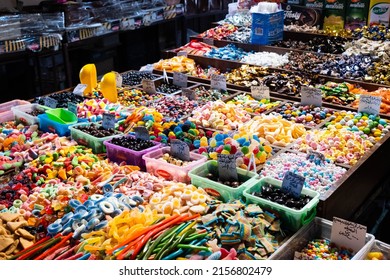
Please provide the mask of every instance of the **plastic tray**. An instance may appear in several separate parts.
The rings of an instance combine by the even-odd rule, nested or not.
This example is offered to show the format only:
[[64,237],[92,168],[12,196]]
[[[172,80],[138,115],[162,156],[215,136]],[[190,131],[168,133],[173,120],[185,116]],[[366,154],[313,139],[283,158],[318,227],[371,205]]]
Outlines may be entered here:
[[153,151],[143,155],[142,157],[145,161],[146,171],[156,176],[162,177],[167,180],[173,180],[179,182],[190,183],[191,180],[187,173],[192,169],[207,161],[206,157],[202,155],[190,152],[190,157],[193,162],[183,167],[178,166],[159,160],[165,153],[170,153],[170,147],[165,147]]
[[121,135],[123,134],[119,132],[118,130],[116,134],[110,136],[99,138],[86,133],[78,129],[78,127],[87,126],[89,126],[93,123],[79,123],[69,127],[71,136],[73,140],[82,145],[92,148],[93,153],[97,153],[97,154],[106,152],[106,146],[104,145],[104,141],[109,140],[116,136]]
[[60,136],[68,136],[70,135],[70,131],[69,126],[73,124],[75,124],[78,122],[75,122],[71,124],[61,124],[50,119],[48,117],[46,114],[40,114],[42,115],[38,115],[39,123],[40,130],[47,132],[56,133]]
[[30,112],[34,110],[39,110],[43,113],[50,108],[47,107],[39,104],[33,103],[29,104],[16,106],[11,109],[13,112],[15,121],[21,123],[25,125],[29,125],[38,124],[40,119],[36,116],[34,116],[27,113]]
[[4,122],[13,120],[14,116],[14,115],[11,109],[16,106],[28,104],[30,104],[30,102],[22,100],[17,99],[15,100],[14,100],[3,103],[0,104],[0,122]]
[[304,187],[302,190],[302,194],[308,196],[312,198],[309,203],[305,205],[302,209],[298,210],[293,209],[288,207],[250,194],[255,191],[261,191],[263,186],[266,184],[270,184],[281,189],[282,181],[278,180],[269,177],[265,177],[261,179],[256,181],[255,180],[253,185],[244,190],[243,194],[246,199],[247,203],[252,203],[257,204],[261,207],[265,209],[269,209],[278,212],[280,215],[283,227],[284,226],[291,231],[295,232],[304,225],[310,222],[315,218],[316,214],[316,207],[319,201],[320,194],[317,192]]
[[363,260],[364,260],[367,258],[367,254],[370,252],[381,252],[383,255],[385,260],[390,260],[390,245],[381,241],[377,240],[375,240],[372,245],[372,246],[366,249],[361,255]]
[[[293,260],[296,251],[300,251],[312,240],[318,238],[326,239],[330,240],[331,234],[332,222],[318,217],[316,217],[313,221],[308,224],[304,226],[298,231],[285,243],[272,255],[272,259],[283,260]],[[357,260],[362,259],[365,251],[373,245],[375,239],[373,235],[367,233],[366,236],[365,244],[352,258],[352,260]]]
[[[111,161],[115,162],[120,163],[124,161],[130,165],[140,166],[141,170],[145,170],[145,162],[142,158],[143,155],[157,149],[161,147],[161,143],[153,141],[152,142],[156,145],[149,148],[141,151],[137,151],[125,148],[111,143],[112,139],[103,142],[106,147],[107,156]],[[126,136],[129,137],[135,137],[131,136]]]
[[237,168],[238,177],[243,183],[239,186],[237,188],[233,188],[214,181],[206,178],[207,173],[212,173],[218,171],[218,162],[215,160],[211,160],[193,169],[189,172],[189,176],[193,185],[203,188],[209,194],[223,200],[225,202],[229,201],[233,199],[238,199],[242,198],[243,191],[249,186],[253,185],[252,180],[258,180],[253,177],[257,177],[256,173],[239,168]]

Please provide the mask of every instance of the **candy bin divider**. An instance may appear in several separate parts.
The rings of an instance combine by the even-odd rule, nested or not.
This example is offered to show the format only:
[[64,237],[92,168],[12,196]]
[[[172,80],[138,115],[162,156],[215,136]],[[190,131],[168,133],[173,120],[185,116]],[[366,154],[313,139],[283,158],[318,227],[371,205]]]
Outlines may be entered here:
[[[294,260],[294,253],[297,251],[301,251],[311,240],[320,238],[330,240],[331,234],[332,222],[323,218],[315,217],[315,219],[301,228],[285,243],[272,255],[273,259],[280,260]],[[366,237],[365,245],[352,257],[352,260],[356,260],[361,259],[363,253],[367,251],[367,248],[370,248],[374,242],[374,236],[368,233],[367,232]]]
[[[244,190],[243,195],[246,199],[246,202],[251,204],[253,203],[259,205],[263,210],[270,209],[279,213],[282,221],[282,225],[286,226],[288,230],[295,232],[300,228],[307,223],[311,222],[315,216],[316,210],[316,206],[318,203],[320,194],[316,191],[310,189],[304,188],[302,190],[302,194],[311,197],[311,199],[302,209],[298,210],[293,209],[289,207],[251,194],[252,191],[259,190],[259,187],[263,187],[267,183],[280,189],[282,185],[282,181],[274,179],[270,177],[264,177],[257,181],[252,181],[253,185],[249,186]],[[310,220],[302,221],[307,215]]]

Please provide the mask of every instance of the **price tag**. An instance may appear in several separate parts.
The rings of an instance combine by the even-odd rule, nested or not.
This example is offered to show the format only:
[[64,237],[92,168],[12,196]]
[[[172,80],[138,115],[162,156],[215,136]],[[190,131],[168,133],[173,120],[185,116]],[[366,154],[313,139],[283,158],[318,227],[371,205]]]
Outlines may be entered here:
[[210,45],[214,45],[214,39],[212,38],[203,38],[203,42],[206,44]]
[[190,152],[188,144],[183,141],[175,139],[174,138],[171,142],[171,148],[170,152],[172,156],[181,160],[186,161],[190,161]]
[[139,126],[140,127],[135,127],[134,129],[135,135],[137,139],[146,140],[150,140],[149,132],[148,131],[145,127]]
[[84,94],[84,92],[87,87],[87,85],[85,84],[79,84],[74,88],[73,93],[73,94],[81,96],[85,95]]
[[299,175],[289,171],[287,171],[283,179],[281,190],[288,193],[292,194],[294,197],[299,198],[305,181],[305,178]]
[[211,87],[212,89],[225,90],[225,92],[227,88],[226,85],[226,77],[224,75],[212,74],[211,77]]
[[218,154],[218,165],[219,179],[222,181],[238,181],[238,177],[236,163],[235,155],[232,155]]
[[380,112],[381,101],[382,97],[378,96],[374,96],[361,94],[359,100],[359,104],[358,111],[364,113],[366,113],[374,115],[378,115]]
[[104,113],[103,115],[102,124],[103,128],[107,130],[109,129],[113,129],[115,128],[115,124],[116,120],[115,119],[115,115],[113,114],[108,113]]
[[143,78],[142,83],[143,90],[149,94],[155,94],[156,92],[155,84],[153,80],[148,79],[144,79]]
[[301,89],[301,104],[304,105],[313,105],[319,107],[323,106],[322,105],[322,93],[320,89],[304,86]]
[[183,88],[182,90],[182,94],[188,98],[190,100],[196,100],[196,96],[195,91],[187,88]]
[[53,109],[57,107],[58,102],[57,100],[50,97],[46,97],[44,101],[44,105],[50,108],[54,108]]
[[116,87],[122,87],[123,79],[121,74],[117,72],[114,72],[116,77]]
[[77,116],[77,104],[72,102],[68,102],[68,110],[73,113]]
[[367,227],[356,223],[345,220],[340,218],[334,217],[333,222],[331,233],[331,242],[335,244],[340,247],[344,247],[348,249],[352,249],[354,253],[357,253],[365,244],[366,237]]
[[188,76],[182,73],[178,72],[173,72],[173,84],[178,86],[181,87],[187,87],[188,80]]
[[262,85],[258,86],[251,86],[251,94],[254,99],[258,100],[267,99],[267,100],[270,99],[270,92],[269,87]]
[[153,64],[148,64],[146,65],[141,67],[139,71],[144,72],[151,72],[149,73],[153,72],[154,69]]
[[182,56],[187,57],[188,55],[186,51],[179,51],[177,54],[177,56]]

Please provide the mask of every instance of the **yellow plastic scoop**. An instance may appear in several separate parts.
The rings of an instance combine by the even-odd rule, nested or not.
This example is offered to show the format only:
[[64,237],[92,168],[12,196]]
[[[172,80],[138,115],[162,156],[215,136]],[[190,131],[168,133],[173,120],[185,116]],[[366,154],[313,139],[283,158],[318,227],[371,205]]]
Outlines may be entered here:
[[84,91],[84,95],[92,94],[93,90],[97,88],[97,73],[95,64],[85,64],[80,71],[79,75],[81,84],[83,84],[87,85],[86,89]]
[[48,118],[59,123],[64,124],[72,124],[77,122],[78,120],[77,116],[73,113],[65,109],[61,108],[57,108],[55,109],[51,109],[46,111],[46,116],[47,114]]
[[115,72],[110,72],[106,74],[105,74],[102,79],[100,83],[100,90],[102,93],[104,98],[108,99],[111,102],[116,103],[117,101],[117,95],[116,76]]

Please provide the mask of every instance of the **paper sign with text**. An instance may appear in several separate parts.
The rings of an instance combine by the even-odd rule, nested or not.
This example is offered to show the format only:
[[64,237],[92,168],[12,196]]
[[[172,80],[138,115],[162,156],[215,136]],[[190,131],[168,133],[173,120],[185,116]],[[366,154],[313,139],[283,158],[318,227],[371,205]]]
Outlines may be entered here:
[[186,51],[179,51],[177,54],[177,56],[182,56],[187,57],[187,55],[188,55]]
[[195,91],[187,88],[183,88],[182,91],[182,95],[187,97],[190,100],[196,100],[196,96]]
[[57,107],[58,101],[56,99],[49,97],[45,97],[44,101],[44,105],[50,108],[54,108],[53,109]]
[[170,151],[172,157],[177,158],[183,161],[190,161],[190,150],[188,144],[183,141],[175,139],[171,140],[171,149]]
[[345,220],[340,218],[334,217],[333,222],[331,233],[331,242],[335,244],[340,247],[344,247],[348,249],[352,249],[355,255],[365,244],[366,240],[367,227],[356,223]]
[[210,85],[212,89],[225,90],[227,89],[226,82],[226,77],[224,75],[212,74],[211,76],[211,80]]
[[149,79],[143,79],[142,82],[142,86],[144,91],[149,94],[154,94],[156,93],[156,89],[154,81]]
[[103,116],[102,124],[103,128],[107,130],[110,129],[114,129],[115,127],[116,120],[115,119],[115,115],[113,114],[108,113],[104,113]]
[[85,84],[79,84],[74,88],[73,93],[73,94],[81,96],[85,95],[84,94],[84,92],[87,87],[87,85]]
[[290,171],[287,171],[283,179],[281,190],[292,195],[297,198],[299,198],[305,181],[304,177],[294,173]]
[[267,100],[270,99],[270,92],[269,87],[262,85],[258,86],[251,86],[251,94],[254,99],[258,100],[267,99]]
[[72,102],[68,102],[68,110],[73,113],[77,116],[77,104]]
[[114,72],[116,77],[116,87],[122,87],[123,79],[122,75],[120,73],[116,72]]
[[359,103],[358,112],[366,113],[374,115],[378,115],[380,112],[381,101],[382,97],[378,96],[366,95],[362,94],[361,96],[360,94]]
[[304,105],[313,105],[319,107],[323,106],[322,105],[322,93],[320,89],[304,86],[302,86],[301,89],[300,94],[301,92],[301,104]]
[[141,126],[137,127],[134,128],[135,135],[137,139],[146,140],[150,140],[149,132],[145,127]]
[[235,155],[231,155],[231,154],[227,155],[223,154],[218,154],[218,165],[219,179],[222,181],[227,181],[231,182],[234,181],[238,181],[238,176],[236,164],[236,160]]
[[188,76],[182,73],[178,72],[173,72],[173,84],[178,86],[181,87],[187,87],[188,80]]

